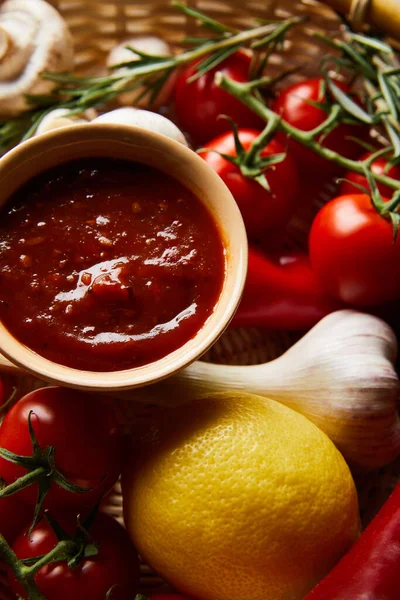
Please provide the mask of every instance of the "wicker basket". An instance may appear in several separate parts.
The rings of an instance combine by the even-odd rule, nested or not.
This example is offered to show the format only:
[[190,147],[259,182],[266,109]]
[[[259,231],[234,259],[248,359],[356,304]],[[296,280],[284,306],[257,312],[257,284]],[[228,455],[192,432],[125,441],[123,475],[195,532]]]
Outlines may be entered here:
[[[115,44],[132,35],[146,32],[161,36],[172,44],[177,43],[180,38],[191,33],[193,25],[186,17],[176,12],[166,0],[49,0],[62,13],[69,25],[75,41],[77,73],[103,71],[107,54]],[[235,0],[188,0],[189,4],[231,25],[251,25],[254,16],[266,19],[287,17],[293,15],[307,15],[309,19],[306,25],[293,31],[288,38],[284,53],[272,57],[271,75],[278,74],[283,69],[301,66],[301,76],[293,74],[292,78],[317,75],[318,59],[323,51],[317,40],[310,35],[315,32],[340,35],[340,21],[333,9],[314,0]],[[299,338],[298,334],[271,332],[254,329],[229,330],[203,359],[214,362],[233,364],[253,364],[265,362],[277,357]],[[400,461],[385,468],[357,479],[362,517],[364,524],[368,522],[382,504],[400,477]],[[308,226],[316,211],[334,192],[333,184],[326,186],[312,202],[308,212],[296,215],[290,226],[290,245],[305,246]],[[138,408],[118,400],[119,416],[129,428],[138,420],[146,417],[143,407]],[[108,499],[105,510],[122,521],[122,499],[119,486]],[[142,587],[144,592],[163,583],[143,564],[142,571]],[[368,9],[369,1],[356,0],[353,4],[353,14],[359,22]],[[351,2],[332,0],[332,4],[339,8],[348,8]],[[35,382],[26,379],[23,383],[24,390],[31,389]],[[381,4],[386,6],[391,3],[396,4],[399,0],[381,0]],[[0,600],[2,596],[0,578]],[[398,13],[400,21],[400,5]]]

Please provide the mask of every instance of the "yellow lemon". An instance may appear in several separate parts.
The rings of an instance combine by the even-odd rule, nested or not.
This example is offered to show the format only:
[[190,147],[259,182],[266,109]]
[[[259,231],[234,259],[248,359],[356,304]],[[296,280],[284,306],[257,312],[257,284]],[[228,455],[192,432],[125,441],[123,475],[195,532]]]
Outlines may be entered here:
[[344,459],[327,436],[303,416],[274,401],[248,394],[226,393],[207,396],[192,404],[169,410],[159,424],[142,437],[133,462],[127,467],[123,482],[124,510],[126,526],[142,557],[161,575],[178,590],[200,600],[300,600],[335,564],[348,549],[359,533],[359,519],[357,495],[353,480]]

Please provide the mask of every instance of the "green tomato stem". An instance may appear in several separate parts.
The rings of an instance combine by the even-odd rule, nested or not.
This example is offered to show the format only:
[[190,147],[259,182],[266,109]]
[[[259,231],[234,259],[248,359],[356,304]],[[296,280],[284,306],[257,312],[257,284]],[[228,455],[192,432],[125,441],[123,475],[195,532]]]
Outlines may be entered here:
[[327,118],[320,125],[313,129],[309,131],[305,132],[305,137],[310,140],[314,140],[318,135],[325,132],[332,125],[336,123],[341,112],[341,107],[338,105],[334,105],[330,113]]
[[22,490],[36,483],[47,473],[47,469],[43,467],[40,467],[24,475],[19,478],[14,482],[8,485],[0,490],[0,498],[7,497],[13,495]]
[[247,167],[252,165],[255,158],[259,156],[259,155],[271,139],[279,126],[279,118],[276,114],[273,118],[269,119],[265,128],[260,134],[253,142],[249,150],[246,155],[243,166]]
[[34,581],[33,575],[29,572],[29,568],[25,567],[7,543],[3,536],[0,533],[0,560],[7,565],[24,588],[27,593],[30,600],[46,600],[37,587]]
[[[314,139],[310,138],[310,132],[304,132],[286,122],[286,121],[280,118],[277,128],[285,133],[294,140],[309,148],[318,155],[336,164],[344,169],[364,175],[364,164],[358,161],[349,159],[328,148],[322,146]],[[221,73],[216,73],[216,82],[220,87],[231,94],[252,110],[266,122],[276,119],[277,115],[261,101],[251,94],[251,87],[244,83],[239,83],[228,78]],[[386,175],[373,173],[373,177],[376,182],[383,184],[395,190],[400,190],[400,181],[391,178]]]
[[74,551],[75,547],[75,543],[71,540],[63,540],[57,543],[55,548],[45,555],[39,559],[32,565],[28,567],[24,566],[25,576],[29,578],[33,578],[36,574],[42,567],[52,563],[59,562],[67,562]]

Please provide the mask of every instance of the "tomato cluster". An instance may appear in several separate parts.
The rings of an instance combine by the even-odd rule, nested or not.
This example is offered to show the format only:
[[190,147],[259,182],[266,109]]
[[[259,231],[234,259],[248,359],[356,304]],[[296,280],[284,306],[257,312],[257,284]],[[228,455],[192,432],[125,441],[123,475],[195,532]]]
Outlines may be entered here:
[[[115,483],[122,471],[123,439],[113,410],[101,398],[58,387],[49,387],[33,391],[19,400],[7,413],[0,427],[0,473],[4,486],[17,486],[29,476],[33,478],[31,484],[0,500],[0,532],[20,560],[47,555],[60,542],[58,527],[71,539],[72,552],[81,552],[82,556],[70,567],[67,560],[46,564],[35,574],[35,584],[47,600],[79,599],[86,600],[129,600],[137,588],[139,575],[137,553],[123,527],[112,517],[97,511],[97,506]],[[11,587],[17,597],[29,598],[21,582],[10,576]],[[80,489],[78,493],[59,483],[65,481]],[[94,544],[97,550],[85,554],[84,549]],[[39,511],[34,520],[35,506]]]
[[[302,143],[280,133],[268,137],[260,148],[262,125],[258,116],[249,112],[249,108],[219,88],[215,81],[217,71],[240,83],[251,81],[250,57],[242,52],[236,52],[218,66],[193,80],[197,64],[190,65],[181,73],[176,89],[175,102],[178,121],[195,145],[204,144],[200,155],[219,175],[230,190],[240,209],[251,246],[248,282],[234,324],[286,329],[305,329],[315,324],[324,314],[344,305],[375,308],[400,299],[400,241],[394,241],[394,229],[389,215],[378,209],[372,200],[370,186],[365,176],[358,173],[346,172],[338,196],[321,208],[311,225],[308,256],[303,253],[289,256],[285,244],[288,237],[288,223],[296,219],[307,206],[309,192],[315,194],[321,186],[341,174],[335,163],[319,155]],[[272,110],[286,123],[301,132],[310,132],[324,123],[335,100],[323,77],[301,81],[286,87],[271,101],[266,100]],[[373,154],[365,152],[365,145],[371,145],[369,126],[351,119],[344,119],[331,130],[317,134],[315,139],[322,147],[335,152],[348,159],[366,162]],[[400,164],[391,163],[383,154],[370,161],[371,172],[400,180]],[[337,81],[336,86],[362,108],[362,101],[347,84]],[[378,188],[383,204],[391,198],[394,190],[379,183]],[[258,146],[257,153],[252,150],[254,144]],[[230,119],[217,119],[224,114]]]
[[[383,207],[391,200],[392,188],[380,184],[373,190],[366,176],[350,172],[344,176],[339,195],[322,207],[313,220],[309,232],[309,254],[286,248],[288,228],[307,204],[309,191],[327,180],[332,181],[337,170],[334,164],[283,133],[265,135],[261,118],[217,85],[215,76],[217,71],[240,83],[250,82],[252,59],[245,51],[237,51],[206,73],[196,75],[196,63],[182,69],[174,89],[177,120],[195,147],[204,146],[199,152],[204,160],[219,175],[231,192],[242,215],[250,243],[249,273],[242,303],[234,320],[234,325],[287,329],[307,329],[328,313],[345,305],[374,308],[400,299],[400,240],[394,238],[394,226]],[[124,600],[134,598],[138,586],[139,572],[137,554],[122,526],[114,519],[96,510],[122,471],[123,439],[112,409],[99,397],[57,387],[48,387],[31,392],[18,401],[6,415],[0,427],[0,473],[3,489],[0,493],[0,532],[19,560],[34,559],[54,551],[61,540],[68,541],[72,556],[45,564],[34,575],[34,584],[47,599]],[[310,132],[324,123],[333,100],[323,78],[300,81],[283,89],[269,104],[279,118],[299,131]],[[348,159],[370,162],[371,172],[400,180],[400,165],[391,163],[384,153],[377,157],[365,152],[365,142],[369,136],[368,126],[350,121],[342,122],[325,134],[316,133],[318,143]],[[18,580],[9,572],[9,579],[15,598],[29,598],[25,583]],[[153,594],[149,600],[191,600],[178,594]],[[338,82],[339,89],[360,103],[349,86]],[[0,407],[10,392],[0,380]],[[380,194],[380,211],[373,201]]]

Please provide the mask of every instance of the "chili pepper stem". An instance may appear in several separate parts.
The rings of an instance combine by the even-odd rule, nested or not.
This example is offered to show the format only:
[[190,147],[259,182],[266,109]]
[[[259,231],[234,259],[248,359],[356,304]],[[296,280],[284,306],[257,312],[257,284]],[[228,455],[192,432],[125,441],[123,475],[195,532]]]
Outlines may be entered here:
[[[277,128],[285,133],[294,140],[309,148],[322,157],[332,162],[345,169],[364,175],[364,166],[362,162],[357,161],[346,158],[334,151],[322,146],[314,139],[310,139],[309,132],[302,131],[291,125],[282,119],[278,121]],[[225,76],[221,73],[217,73],[215,78],[217,85],[237,98],[268,123],[277,117],[276,113],[270,109],[262,102],[251,94],[251,88],[246,83],[242,84],[234,81]],[[400,190],[400,181],[391,178],[385,175],[373,173],[373,177],[376,182],[383,184],[395,190]]]

